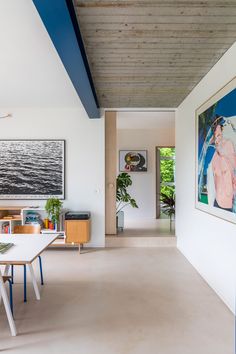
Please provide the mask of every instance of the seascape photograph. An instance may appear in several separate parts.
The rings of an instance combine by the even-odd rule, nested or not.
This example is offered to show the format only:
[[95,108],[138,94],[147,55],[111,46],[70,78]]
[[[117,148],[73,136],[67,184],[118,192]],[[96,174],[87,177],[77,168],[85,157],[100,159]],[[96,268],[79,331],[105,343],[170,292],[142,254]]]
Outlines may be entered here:
[[0,199],[46,199],[51,197],[64,198],[64,140],[0,140]]

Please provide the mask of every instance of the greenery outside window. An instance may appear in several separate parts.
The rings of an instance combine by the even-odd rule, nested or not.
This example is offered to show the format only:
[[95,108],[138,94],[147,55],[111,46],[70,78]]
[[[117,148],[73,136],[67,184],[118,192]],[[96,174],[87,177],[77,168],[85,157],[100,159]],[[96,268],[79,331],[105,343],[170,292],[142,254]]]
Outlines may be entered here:
[[162,204],[160,200],[160,196],[162,193],[170,197],[175,193],[175,147],[158,147],[157,150],[157,217],[161,217],[163,215]]

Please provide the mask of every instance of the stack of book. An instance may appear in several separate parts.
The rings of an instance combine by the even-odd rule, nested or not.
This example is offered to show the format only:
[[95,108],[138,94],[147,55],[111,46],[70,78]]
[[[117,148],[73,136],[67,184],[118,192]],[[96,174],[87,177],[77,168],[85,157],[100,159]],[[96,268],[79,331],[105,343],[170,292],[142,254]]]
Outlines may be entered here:
[[14,245],[13,243],[1,243],[0,241],[0,254],[3,254],[4,253]]

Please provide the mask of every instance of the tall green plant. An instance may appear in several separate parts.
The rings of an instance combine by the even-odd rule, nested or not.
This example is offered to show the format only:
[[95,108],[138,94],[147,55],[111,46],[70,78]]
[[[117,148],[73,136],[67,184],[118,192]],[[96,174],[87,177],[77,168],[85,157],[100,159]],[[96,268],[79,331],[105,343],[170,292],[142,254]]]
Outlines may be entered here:
[[175,194],[173,190],[169,190],[168,193],[168,194],[163,192],[160,194],[160,198],[162,210],[164,214],[168,215],[170,218],[171,220],[172,215],[175,215]]
[[132,181],[130,176],[128,173],[122,172],[124,173],[120,173],[117,177],[116,186],[116,198],[117,204],[116,213],[117,213],[127,206],[130,205],[134,208],[138,208],[138,206],[135,200],[130,195],[127,190],[128,187],[132,185]]
[[58,199],[56,198],[49,198],[46,203],[45,207],[46,213],[47,211],[48,216],[53,223],[59,222],[59,219],[62,206],[63,203]]

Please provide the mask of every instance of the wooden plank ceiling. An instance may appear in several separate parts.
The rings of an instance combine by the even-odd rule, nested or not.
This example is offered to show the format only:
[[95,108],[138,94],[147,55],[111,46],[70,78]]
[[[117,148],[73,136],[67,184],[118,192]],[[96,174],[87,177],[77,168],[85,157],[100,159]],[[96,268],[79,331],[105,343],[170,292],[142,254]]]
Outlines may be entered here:
[[118,1],[110,0],[73,0],[92,75],[100,106],[106,108],[131,107],[177,107],[189,93],[192,89],[236,40],[236,0],[122,0]]

